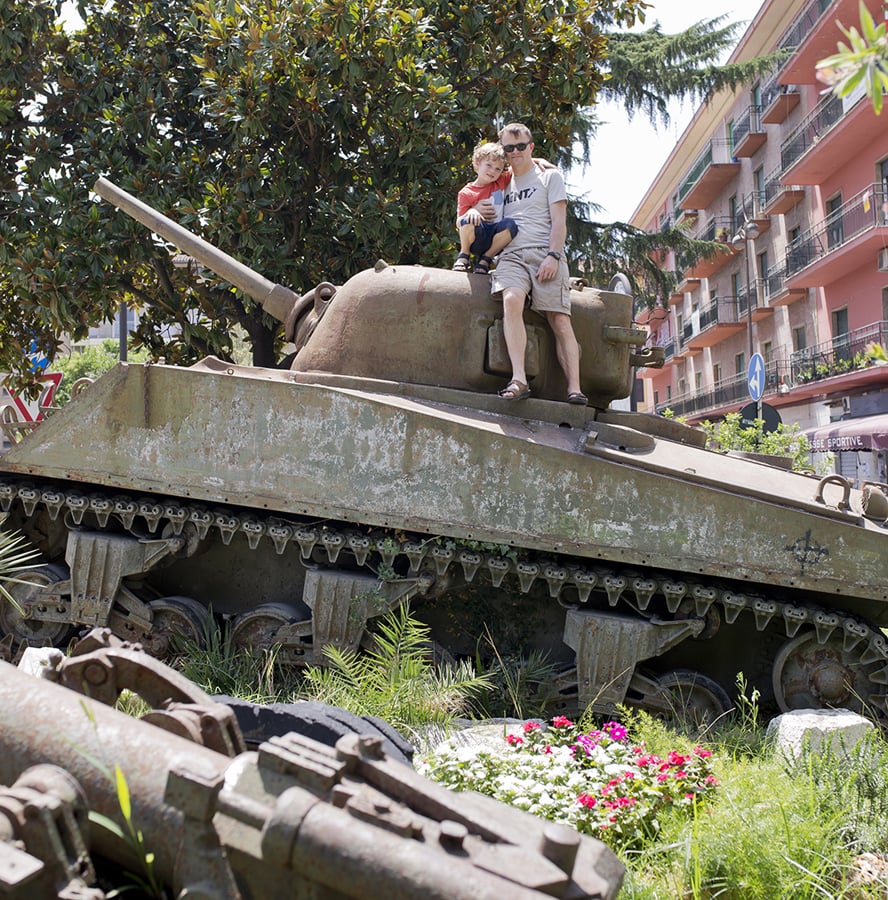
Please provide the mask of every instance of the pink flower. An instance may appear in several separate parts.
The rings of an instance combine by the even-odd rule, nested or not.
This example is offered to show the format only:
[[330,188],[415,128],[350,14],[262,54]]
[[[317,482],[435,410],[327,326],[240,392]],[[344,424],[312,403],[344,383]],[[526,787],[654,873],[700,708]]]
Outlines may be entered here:
[[552,726],[555,728],[569,727],[573,727],[574,723],[569,719],[563,716],[555,716],[552,721]]
[[591,808],[595,806],[597,802],[596,798],[594,796],[587,794],[582,794],[577,797],[576,802],[581,805],[587,808]]
[[508,734],[505,739],[507,743],[513,746],[520,746],[524,743],[523,738],[517,735],[513,734]]
[[537,722],[530,721],[523,724],[523,729],[526,734],[541,729],[541,725]]
[[712,751],[699,746],[694,748],[694,754],[700,758],[708,758],[712,756]]

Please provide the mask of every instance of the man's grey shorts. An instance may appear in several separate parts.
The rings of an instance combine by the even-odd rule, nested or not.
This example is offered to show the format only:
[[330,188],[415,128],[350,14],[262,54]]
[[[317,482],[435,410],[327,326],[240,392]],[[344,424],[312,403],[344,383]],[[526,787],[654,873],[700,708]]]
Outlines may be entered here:
[[548,281],[540,281],[535,277],[540,264],[547,254],[549,248],[541,247],[532,247],[523,249],[513,250],[507,247],[498,258],[496,268],[491,276],[491,294],[501,293],[507,288],[518,288],[530,297],[530,308],[538,312],[557,312],[570,315],[570,293],[569,270],[564,258],[560,259],[558,276]]

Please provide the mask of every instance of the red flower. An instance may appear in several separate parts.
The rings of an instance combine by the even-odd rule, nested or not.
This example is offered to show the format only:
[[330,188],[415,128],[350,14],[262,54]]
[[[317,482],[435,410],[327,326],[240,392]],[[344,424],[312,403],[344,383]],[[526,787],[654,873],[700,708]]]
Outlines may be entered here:
[[569,727],[573,727],[574,723],[569,719],[563,716],[555,716],[552,721],[552,726],[556,728]]
[[507,743],[513,746],[520,746],[524,743],[523,738],[517,735],[513,734],[508,734],[505,739]]
[[536,722],[529,721],[523,725],[523,729],[526,734],[541,729],[540,723]]

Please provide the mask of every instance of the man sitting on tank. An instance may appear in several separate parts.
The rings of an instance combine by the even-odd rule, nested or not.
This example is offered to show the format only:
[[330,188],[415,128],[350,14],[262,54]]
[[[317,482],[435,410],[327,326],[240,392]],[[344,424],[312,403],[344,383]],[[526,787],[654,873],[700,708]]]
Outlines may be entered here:
[[[571,321],[569,271],[563,255],[566,236],[566,214],[567,200],[563,177],[557,168],[542,169],[534,165],[532,154],[534,145],[529,127],[519,123],[510,123],[501,130],[499,136],[513,175],[504,195],[504,215],[516,221],[518,233],[500,255],[490,283],[492,295],[502,297],[504,313],[504,332],[512,373],[510,381],[498,394],[506,400],[520,400],[531,395],[525,369],[526,330],[523,315],[526,300],[530,297],[530,308],[546,317],[555,339],[557,357],[567,380],[567,402],[585,406],[589,401],[580,388],[579,349]],[[486,221],[492,221],[495,214],[492,203],[488,200],[480,202],[477,207]]]

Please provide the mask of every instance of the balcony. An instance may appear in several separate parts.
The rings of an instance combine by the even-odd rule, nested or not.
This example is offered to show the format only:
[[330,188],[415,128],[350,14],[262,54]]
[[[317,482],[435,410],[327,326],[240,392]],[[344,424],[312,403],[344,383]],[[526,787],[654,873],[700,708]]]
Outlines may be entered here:
[[714,387],[704,391],[686,393],[656,406],[656,411],[661,414],[668,408],[677,416],[685,416],[694,418],[701,422],[706,412],[726,407],[735,407],[726,411],[736,411],[750,399],[746,373],[720,380]]
[[856,92],[852,97],[839,99],[829,94],[781,148],[781,160],[784,167],[783,179],[796,184],[820,184],[830,175],[857,156],[864,147],[884,133],[885,124],[875,113],[871,103],[862,92]]
[[[868,344],[877,343],[888,347],[888,321],[879,321],[839,336],[828,342],[792,353],[773,359],[766,362],[765,398],[776,406],[794,404],[802,400],[845,393],[849,390],[862,388],[876,389],[888,383],[888,367],[872,365],[864,356]],[[656,412],[661,413],[668,408],[677,416],[686,416],[693,421],[701,421],[708,416],[713,418],[738,409],[749,401],[747,377],[744,372],[719,381],[714,387],[703,391],[686,393],[657,405]]]
[[683,340],[689,350],[696,351],[719,343],[726,339],[744,331],[746,326],[738,319],[738,306],[735,297],[727,297],[715,300],[693,314],[683,330]]
[[715,199],[724,188],[740,172],[740,163],[730,156],[729,141],[712,139],[699,155],[684,177],[679,187],[678,196],[679,205],[683,208],[704,209]]
[[881,184],[875,182],[830,214],[821,224],[805,232],[787,246],[786,266],[787,286],[793,289],[805,288],[831,284],[854,271],[876,266],[879,251],[888,245],[888,190]]
[[765,143],[767,136],[761,123],[761,107],[754,105],[750,105],[739,118],[734,122],[732,134],[734,144],[733,153],[734,158],[744,158],[753,156]]
[[764,288],[767,298],[769,307],[787,306],[807,296],[807,288],[788,288],[786,281],[785,261],[769,270],[764,281]]
[[[782,176],[785,181],[801,184],[806,182],[800,181],[795,175],[796,164],[814,147],[843,115],[843,101],[829,92],[817,105],[814,109],[796,128],[781,145],[781,162]],[[809,183],[818,184],[817,180]]]
[[779,84],[776,73],[762,88],[761,101],[761,115],[760,120],[762,125],[775,124],[782,124],[793,110],[800,104],[801,98],[799,90],[793,86]]
[[750,316],[750,304],[751,306],[751,317],[753,321],[757,322],[773,314],[773,309],[765,303],[765,284],[761,279],[757,279],[753,282],[750,290],[749,286],[743,288],[737,296],[737,304],[738,316],[746,321]]
[[[859,27],[859,0],[813,0],[796,20],[778,44],[782,47],[795,47],[796,51],[781,68],[779,75],[780,82],[786,84],[814,84],[816,65],[818,61],[835,53],[838,42],[847,40],[839,29],[837,22],[841,22],[845,27],[854,26]],[[865,0],[865,4],[878,22],[881,17],[882,0]]]
[[[855,375],[855,380],[860,380],[861,373],[873,367],[865,355],[868,344],[876,343],[885,346],[888,341],[888,321],[882,320],[834,337],[829,341],[792,353],[790,359],[790,383],[792,387],[802,386],[830,378]],[[888,367],[879,367],[884,373],[888,378]]]
[[781,180],[782,170],[779,168],[772,171],[766,178],[762,212],[768,215],[778,215],[789,211],[805,198],[805,188],[797,185],[788,185]]

